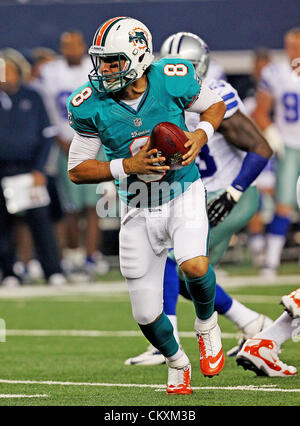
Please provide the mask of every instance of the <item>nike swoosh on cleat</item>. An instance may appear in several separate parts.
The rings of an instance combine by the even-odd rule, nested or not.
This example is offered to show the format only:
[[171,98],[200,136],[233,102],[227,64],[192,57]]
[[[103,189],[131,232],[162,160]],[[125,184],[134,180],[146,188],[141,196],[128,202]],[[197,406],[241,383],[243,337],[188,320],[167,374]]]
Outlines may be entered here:
[[209,360],[209,364],[210,368],[215,369],[220,363],[222,359],[223,355],[222,353],[221,355],[217,361],[213,363],[212,364]]

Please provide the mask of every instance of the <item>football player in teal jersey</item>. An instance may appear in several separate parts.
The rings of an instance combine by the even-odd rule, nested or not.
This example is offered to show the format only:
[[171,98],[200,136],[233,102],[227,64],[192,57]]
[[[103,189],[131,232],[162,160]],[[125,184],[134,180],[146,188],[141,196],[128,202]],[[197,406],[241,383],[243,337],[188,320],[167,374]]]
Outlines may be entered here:
[[[134,317],[146,338],[165,356],[168,367],[167,394],[191,394],[191,367],[189,359],[174,337],[172,325],[163,311],[163,278],[168,249],[173,246],[176,260],[185,276],[187,286],[193,300],[196,313],[195,328],[200,350],[200,369],[205,376],[216,376],[223,368],[225,361],[221,341],[221,334],[214,309],[215,287],[215,274],[210,264],[207,250],[209,229],[206,208],[205,190],[194,161],[200,150],[218,127],[223,119],[226,109],[223,99],[199,81],[192,65],[189,61],[174,59],[164,59],[153,63],[151,32],[142,22],[126,17],[116,17],[105,22],[96,32],[89,52],[94,66],[93,72],[89,76],[90,82],[82,86],[71,95],[67,101],[70,124],[76,132],[70,148],[68,168],[70,179],[77,184],[86,183],[96,183],[115,179],[121,202],[120,263],[121,271],[127,282]],[[181,169],[172,170],[164,164],[165,158],[160,156],[156,149],[150,149],[150,135],[154,125],[165,121],[172,122],[187,132],[188,140],[185,145],[189,150],[182,158]],[[185,110],[201,113],[201,121],[193,133],[187,131],[184,116]],[[108,161],[100,162],[95,158],[102,144]]]

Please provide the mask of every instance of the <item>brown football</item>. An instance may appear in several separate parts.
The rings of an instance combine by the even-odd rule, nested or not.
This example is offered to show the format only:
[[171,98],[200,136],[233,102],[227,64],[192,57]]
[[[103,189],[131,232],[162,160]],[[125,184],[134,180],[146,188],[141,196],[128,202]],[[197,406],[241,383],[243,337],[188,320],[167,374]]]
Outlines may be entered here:
[[179,169],[183,167],[181,164],[182,160],[182,155],[188,152],[189,148],[185,148],[184,145],[188,139],[186,135],[183,130],[176,125],[170,122],[161,122],[156,125],[153,129],[151,134],[150,145],[150,150],[155,148],[159,151],[159,155],[166,158],[165,164],[169,166],[171,170],[175,170]]

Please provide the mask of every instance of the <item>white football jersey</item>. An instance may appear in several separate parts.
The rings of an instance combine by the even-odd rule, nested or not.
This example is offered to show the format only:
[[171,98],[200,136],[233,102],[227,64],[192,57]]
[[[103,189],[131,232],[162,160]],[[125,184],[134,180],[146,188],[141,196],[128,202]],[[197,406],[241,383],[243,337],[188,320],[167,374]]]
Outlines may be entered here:
[[66,104],[66,100],[72,92],[87,81],[88,81],[88,75],[91,70],[91,62],[89,57],[84,57],[81,64],[77,66],[69,66],[64,58],[60,58],[44,65],[41,69],[41,79],[40,86],[42,95],[51,121],[57,128],[57,134],[67,142],[71,142],[74,135],[74,131],[70,126],[68,122],[68,114]]
[[209,64],[209,65],[205,81],[216,80],[226,80],[226,76],[222,66],[216,62],[212,60],[211,60]]
[[266,91],[274,98],[274,122],[282,136],[284,143],[288,146],[295,149],[300,149],[300,78],[292,69],[287,61],[283,61],[276,63],[272,63],[268,65],[263,69],[259,86],[260,90]]
[[[200,153],[196,159],[196,165],[198,166],[200,174],[208,192],[211,192],[228,187],[240,171],[242,163],[245,153],[227,142],[223,135],[216,131],[212,138],[210,138],[207,144],[202,148]],[[211,90],[216,91],[223,99],[227,107],[224,119],[231,117],[239,109],[245,113],[244,107],[240,98],[237,92],[230,84],[223,80],[212,80],[208,81],[206,78],[205,83],[209,86]],[[200,121],[200,115],[192,112],[185,112],[185,120],[189,131],[193,132]]]

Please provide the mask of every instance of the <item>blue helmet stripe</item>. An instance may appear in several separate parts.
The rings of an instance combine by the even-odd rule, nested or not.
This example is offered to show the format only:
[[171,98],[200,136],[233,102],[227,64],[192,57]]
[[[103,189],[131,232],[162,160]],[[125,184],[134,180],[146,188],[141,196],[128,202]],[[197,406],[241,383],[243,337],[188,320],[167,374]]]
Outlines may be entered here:
[[177,53],[181,52],[180,51],[180,47],[184,37],[184,35],[182,35],[178,43],[177,49]]

